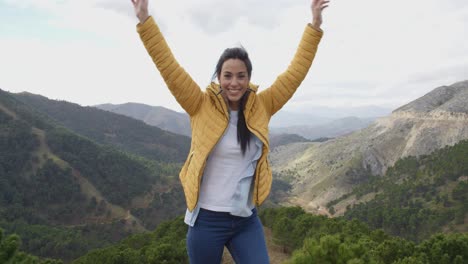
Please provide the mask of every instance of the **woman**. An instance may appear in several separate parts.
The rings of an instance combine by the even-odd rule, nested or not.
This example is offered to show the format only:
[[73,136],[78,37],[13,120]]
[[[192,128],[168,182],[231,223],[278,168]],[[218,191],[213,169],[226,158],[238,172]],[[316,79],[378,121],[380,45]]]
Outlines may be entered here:
[[242,48],[231,48],[225,50],[218,61],[213,79],[217,79],[218,83],[212,82],[204,92],[199,87],[176,61],[153,18],[148,14],[148,0],[131,0],[140,23],[136,27],[143,43],[170,90],[178,102],[190,116],[192,131],[191,148],[187,159],[181,170],[179,177],[183,187],[187,205],[185,221],[189,226],[187,237],[187,250],[191,263],[220,263],[224,247],[227,247],[236,263],[269,263],[262,227],[255,208],[264,202],[270,191],[272,180],[271,170],[267,157],[269,151],[268,124],[270,119],[292,96],[308,72],[323,33],[320,27],[322,20],[322,10],[328,6],[328,0],[313,0],[311,7],[313,17],[312,22],[306,25],[302,38],[293,60],[286,71],[278,77],[270,87],[258,93],[258,87],[250,82],[252,65],[246,51]]

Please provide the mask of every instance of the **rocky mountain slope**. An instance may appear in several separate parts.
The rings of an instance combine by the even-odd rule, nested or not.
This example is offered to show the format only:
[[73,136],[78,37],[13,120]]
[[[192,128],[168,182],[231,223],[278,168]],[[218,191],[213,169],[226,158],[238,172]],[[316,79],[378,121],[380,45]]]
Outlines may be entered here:
[[300,205],[307,210],[326,213],[325,206],[327,202],[336,199],[349,192],[358,184],[365,181],[373,175],[381,175],[401,157],[424,155],[448,145],[453,145],[463,139],[468,139],[468,80],[451,85],[439,87],[420,98],[393,111],[391,115],[379,119],[366,128],[343,137],[321,143],[297,143],[278,147],[270,156],[273,170],[278,177],[292,184],[291,195],[286,203]]

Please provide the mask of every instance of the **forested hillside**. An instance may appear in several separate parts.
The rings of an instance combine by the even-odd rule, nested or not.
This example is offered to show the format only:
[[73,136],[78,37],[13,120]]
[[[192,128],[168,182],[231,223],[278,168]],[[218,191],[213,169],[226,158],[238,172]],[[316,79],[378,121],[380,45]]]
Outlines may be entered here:
[[280,146],[289,144],[297,142],[306,142],[311,141],[303,137],[296,134],[271,134],[269,135],[270,139],[270,147],[272,150],[277,147]]
[[92,107],[83,107],[77,104],[64,101],[51,100],[45,97],[28,93],[11,94],[11,95],[28,105],[52,118],[61,125],[79,134],[87,137],[98,143],[115,146],[123,150],[155,160],[170,162],[183,162],[188,154],[190,143],[189,137],[184,136],[165,131],[157,127],[148,125],[141,121],[136,119],[102,110]]
[[58,125],[45,115],[36,111],[8,94],[0,90],[0,226],[8,234],[17,233],[23,238],[22,249],[37,256],[58,258],[71,260],[94,248],[110,244],[132,233],[145,231],[153,228],[160,222],[180,214],[184,209],[184,199],[177,175],[180,168],[180,164],[151,160],[122,151],[111,146],[100,145],[83,136],[78,135]]
[[[397,263],[460,264],[468,262],[468,234],[436,235],[418,244],[402,238],[391,236],[380,230],[372,230],[365,224],[357,220],[349,221],[342,218],[331,218],[309,214],[297,207],[274,208],[260,210],[260,216],[264,225],[272,229],[276,244],[282,247],[284,251],[292,253],[289,263],[320,264],[328,263],[332,264],[345,263],[363,264],[367,263],[386,264]],[[187,228],[182,217],[179,217],[160,225],[154,232],[130,236],[117,245],[93,251],[73,262],[77,264],[146,263],[189,263],[185,247],[185,240]]]
[[347,207],[345,214],[346,219],[358,219],[367,223],[374,228],[381,228],[391,234],[400,236],[417,241],[427,238],[435,232],[468,232],[468,139],[451,146],[435,151],[431,154],[418,157],[407,157],[398,161],[394,166],[389,168],[383,177],[371,177],[371,181],[354,189],[351,193],[327,204],[333,213],[335,207]]
[[74,261],[73,264],[89,264],[100,263],[104,264],[119,263],[135,264],[150,263],[170,263],[179,264],[188,263],[185,240],[187,231],[187,226],[183,221],[183,217],[181,216],[169,221],[165,222],[161,224],[152,232],[130,236],[116,245],[102,249],[95,250],[80,258]]
[[0,229],[0,263],[11,263],[44,264],[59,264],[64,263],[59,260],[47,259],[41,259],[21,251],[19,249],[21,243],[21,239],[18,235],[14,235],[4,236],[4,233],[2,229]]
[[321,264],[325,263],[336,264],[340,263],[357,264],[377,263],[382,264],[398,263],[415,264],[439,264],[444,263],[449,264],[460,264],[468,262],[468,234],[437,234],[417,244],[403,238],[389,235],[380,229],[369,228],[366,224],[357,220],[347,220],[343,218],[330,218],[309,214],[299,207],[286,207],[275,209],[264,209],[260,215],[264,225],[271,228],[278,244],[283,245],[285,250],[293,251],[292,257],[289,263],[302,264]]

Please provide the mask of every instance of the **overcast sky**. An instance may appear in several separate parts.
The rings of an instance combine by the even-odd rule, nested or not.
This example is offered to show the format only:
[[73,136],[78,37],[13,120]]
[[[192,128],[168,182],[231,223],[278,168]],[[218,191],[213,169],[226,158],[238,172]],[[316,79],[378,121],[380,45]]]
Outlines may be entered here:
[[[331,0],[330,7],[324,11],[323,29],[325,33],[310,72],[293,98],[284,108],[290,111],[305,111],[317,106],[340,107],[355,107],[372,105],[395,108],[419,97],[437,87],[468,79],[468,0],[462,0],[359,0]],[[86,105],[133,102],[164,106],[177,111],[182,111],[167,89],[136,33],[137,20],[130,0],[0,0],[0,89],[12,92],[26,91],[48,97]],[[155,18],[179,62],[203,89],[209,84],[218,57],[225,48],[242,45],[249,51],[253,64],[252,82],[260,85],[260,89],[268,87],[287,66],[293,56],[305,26],[311,19],[310,0],[241,0],[233,1],[211,0],[150,0],[150,12]]]

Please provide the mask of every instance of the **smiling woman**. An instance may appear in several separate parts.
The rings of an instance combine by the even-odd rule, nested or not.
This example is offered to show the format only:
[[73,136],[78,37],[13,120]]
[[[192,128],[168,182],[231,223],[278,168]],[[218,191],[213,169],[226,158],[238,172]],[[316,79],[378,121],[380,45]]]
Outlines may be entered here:
[[252,65],[247,52],[242,48],[229,48],[224,51],[218,61],[213,79],[217,79],[218,83],[212,82],[204,92],[176,61],[161,32],[153,19],[148,12],[148,0],[131,0],[140,22],[137,26],[137,30],[144,45],[171,92],[182,107],[190,115],[192,130],[192,137],[190,152],[179,176],[183,187],[187,205],[185,221],[189,226],[187,237],[187,246],[190,263],[220,263],[224,247],[227,247],[236,263],[269,263],[262,226],[258,217],[256,207],[262,204],[269,194],[272,182],[271,170],[267,157],[269,150],[268,125],[272,115],[279,111],[293,95],[309,71],[323,33],[320,27],[322,23],[322,10],[328,6],[327,0],[313,0],[311,5],[312,21],[306,26],[298,48],[290,65],[269,88],[257,93],[258,86],[251,83]]
[[231,48],[225,50],[218,62],[215,73],[218,79],[220,86],[220,91],[225,91],[223,95],[231,110],[238,110],[241,99],[245,94],[247,90],[252,70],[252,66],[247,53],[243,48]]

